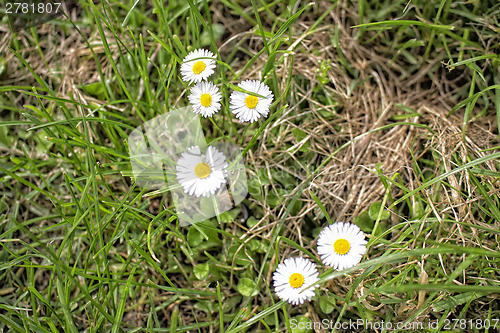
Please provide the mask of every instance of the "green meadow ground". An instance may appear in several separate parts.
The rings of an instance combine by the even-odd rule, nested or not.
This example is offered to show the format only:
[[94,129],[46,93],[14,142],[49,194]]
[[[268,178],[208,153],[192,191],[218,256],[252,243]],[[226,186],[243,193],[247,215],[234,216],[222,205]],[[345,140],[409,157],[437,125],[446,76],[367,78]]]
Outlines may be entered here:
[[[392,332],[494,332],[500,328],[500,201],[499,197],[500,49],[500,4],[496,1],[391,1],[276,1],[252,0],[124,1],[111,0],[100,3],[80,1],[77,10],[35,28],[11,29],[5,17],[0,28],[0,332],[330,332],[341,323],[359,320],[405,324]],[[170,109],[187,105],[188,86],[180,80],[179,62],[190,50],[202,47],[215,52],[220,60],[213,80],[223,88],[223,109],[211,119],[201,120],[208,141],[230,141],[243,147],[250,193],[240,206],[209,221],[181,228],[168,191],[140,188],[131,177],[127,138],[133,129]],[[341,272],[330,270],[319,262],[315,243],[322,227],[334,221],[354,222],[363,229],[369,241],[367,253],[358,267]],[[317,262],[322,280],[313,300],[297,307],[281,302],[272,291],[272,273],[284,258],[301,255]],[[231,85],[246,79],[262,79],[276,96],[269,117],[251,125],[239,123],[227,109]],[[372,331],[376,329],[359,326],[344,331]]]

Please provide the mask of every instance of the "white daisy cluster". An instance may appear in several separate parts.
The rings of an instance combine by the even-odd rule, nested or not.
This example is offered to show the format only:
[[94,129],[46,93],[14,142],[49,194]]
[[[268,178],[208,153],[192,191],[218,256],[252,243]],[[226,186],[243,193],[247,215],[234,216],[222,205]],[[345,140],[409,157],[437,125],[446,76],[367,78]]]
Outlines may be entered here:
[[[192,146],[183,153],[176,163],[177,179],[186,194],[197,197],[214,195],[226,181],[226,169],[228,165],[225,155],[214,147],[209,146],[204,155],[199,146]],[[204,117],[211,117],[220,110],[221,106],[222,95],[215,84],[207,80],[214,72],[216,60],[215,55],[210,51],[199,49],[189,53],[182,62],[181,69],[182,79],[190,84],[195,83],[188,97],[195,113],[200,114]],[[367,242],[363,233],[355,224],[339,222],[326,227],[321,231],[317,244],[317,251],[321,258],[323,264],[339,270],[347,269],[358,264],[365,253]],[[311,300],[318,286],[319,276],[318,270],[313,262],[304,258],[298,257],[285,259],[283,263],[279,264],[273,275],[274,287],[276,293],[279,298],[294,305],[298,305]],[[230,110],[241,122],[254,122],[263,117],[267,117],[274,96],[268,86],[258,80],[246,80],[238,84],[239,89],[230,95]]]
[[[320,233],[317,245],[317,252],[320,254],[322,263],[335,269],[342,270],[355,266],[359,263],[366,251],[366,246],[367,242],[363,233],[355,224],[340,222],[325,227]],[[310,301],[315,294],[315,289],[319,286],[316,282],[319,280],[318,275],[318,271],[313,262],[307,259],[298,257],[286,259],[277,268],[273,275],[275,293],[281,299],[295,305],[301,304],[305,301]]]
[[191,93],[188,98],[192,106],[194,112],[200,114],[204,117],[211,117],[214,113],[218,112],[221,106],[220,102],[222,98],[222,96],[218,88],[211,82],[206,80],[214,73],[216,60],[215,55],[211,52],[203,49],[199,49],[190,52],[184,59],[180,68],[182,79],[190,84],[194,82],[195,84],[191,89]]
[[[208,197],[215,194],[226,182],[226,169],[228,165],[225,155],[214,147],[209,147],[204,155],[199,146],[192,146],[182,153],[176,164],[176,177],[184,192],[191,196],[202,197]],[[216,64],[216,56],[210,50],[198,49],[189,53],[183,60],[180,68],[182,80],[190,84],[195,84],[191,88],[188,98],[194,113],[207,117],[211,117],[220,110],[222,103],[222,95],[218,87],[207,79],[215,72]],[[267,85],[257,80],[246,80],[237,85],[242,91],[234,91],[230,97],[230,109],[241,122],[255,122],[261,117],[268,117],[269,108],[274,98],[273,94]]]
[[[220,110],[222,97],[219,89],[211,82],[207,80],[214,72],[216,60],[215,56],[212,52],[202,49],[198,49],[191,52],[184,58],[180,69],[183,80],[189,84],[195,83],[188,98],[192,107],[194,112],[200,114],[204,117],[210,117]],[[237,85],[242,90],[232,92],[230,99],[230,110],[241,122],[255,122],[261,117],[267,117],[269,112],[269,108],[273,100],[274,96],[268,86],[261,82],[256,80],[246,80]]]

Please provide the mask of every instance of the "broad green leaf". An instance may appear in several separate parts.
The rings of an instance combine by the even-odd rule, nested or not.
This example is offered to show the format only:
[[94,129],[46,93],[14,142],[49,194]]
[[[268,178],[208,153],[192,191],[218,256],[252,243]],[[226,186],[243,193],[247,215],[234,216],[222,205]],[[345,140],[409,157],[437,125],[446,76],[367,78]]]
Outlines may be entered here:
[[369,217],[374,220],[377,220],[380,210],[382,209],[382,212],[380,220],[385,220],[389,218],[390,218],[390,212],[384,208],[381,207],[381,202],[377,202],[379,201],[372,203],[372,204],[369,209]]
[[267,199],[269,206],[273,208],[277,206],[283,202],[286,192],[284,189],[280,188],[278,188],[275,193],[273,190],[269,192]]
[[253,239],[248,242],[248,246],[252,252],[253,251],[259,253],[266,253],[268,250],[268,242],[266,241],[255,239]]
[[251,216],[247,219],[246,223],[249,228],[252,228],[260,221],[255,218],[256,217]]
[[197,250],[201,251],[218,246],[219,246],[221,242],[218,236],[217,231],[209,227],[214,227],[217,223],[214,221],[207,221],[190,225],[187,238],[188,244]]
[[220,216],[220,220],[225,223],[229,223],[234,222],[234,221],[240,213],[242,209],[236,208],[229,211],[223,212]]
[[321,296],[319,299],[319,303],[321,311],[326,314],[329,314],[333,312],[335,308],[333,304],[335,304],[335,299],[332,297],[325,296]]
[[[224,33],[225,29],[223,25],[218,23],[213,23],[212,26],[212,31],[214,39],[214,41],[216,41],[220,39]],[[207,46],[211,45],[211,38],[208,30],[204,29],[200,36],[200,42],[202,46]]]
[[239,244],[235,244],[231,246],[230,246],[228,250],[228,258],[229,262],[233,262],[233,260],[236,265],[243,266],[248,266],[253,264],[255,260],[248,255],[252,255],[250,248],[244,249],[246,248],[239,248],[240,246]]
[[101,82],[97,82],[89,84],[82,86],[82,87],[87,93],[93,96],[97,97],[101,99],[105,96],[105,87],[103,83]]
[[251,279],[247,278],[241,278],[238,283],[237,288],[236,288],[239,293],[244,296],[249,297],[258,295],[260,289],[256,288],[256,284]]
[[204,262],[206,263],[196,265],[193,270],[193,272],[195,276],[198,280],[202,280],[206,279],[209,273],[209,266],[208,262]]
[[207,314],[211,314],[217,312],[217,303],[206,301],[198,301],[195,305],[194,307],[197,309],[207,313]]
[[201,244],[204,239],[204,237],[194,226],[190,226],[188,231],[187,240],[189,244],[191,247],[195,247]]
[[359,215],[354,218],[354,222],[362,231],[366,233],[370,233],[373,229],[374,224],[374,220],[370,218],[368,211],[364,211]]
[[[293,135],[297,143],[299,143],[306,138],[307,134],[306,132],[298,128],[296,128],[292,130]],[[302,151],[307,151],[310,146],[310,141],[305,141],[307,142],[304,142],[300,149]]]

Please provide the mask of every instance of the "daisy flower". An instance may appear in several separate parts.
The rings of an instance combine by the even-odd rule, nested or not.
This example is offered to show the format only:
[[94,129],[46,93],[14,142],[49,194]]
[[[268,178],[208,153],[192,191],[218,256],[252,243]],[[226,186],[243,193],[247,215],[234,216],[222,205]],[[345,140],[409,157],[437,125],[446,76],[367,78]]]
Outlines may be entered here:
[[312,285],[318,281],[318,271],[315,265],[309,260],[301,257],[285,259],[283,263],[279,264],[273,275],[274,285],[275,292],[279,298],[294,305],[302,304],[305,301],[310,301],[315,294],[314,289],[320,285],[316,285],[306,290],[303,289]]
[[358,226],[350,223],[338,222],[325,227],[321,232],[317,244],[317,251],[321,258],[324,264],[339,270],[350,268],[358,264],[365,253],[367,241],[365,240],[365,236]]
[[238,119],[243,122],[254,122],[262,116],[267,117],[269,112],[269,108],[273,100],[273,94],[267,85],[257,80],[247,80],[240,83],[238,87],[250,92],[264,97],[255,96],[247,93],[236,91],[233,92],[230,97],[230,108],[233,114],[235,114]]
[[182,79],[190,84],[193,82],[199,82],[207,78],[214,73],[215,65],[215,55],[211,52],[203,49],[199,49],[190,52],[183,60],[180,69],[182,75]]
[[204,117],[210,117],[219,110],[221,106],[220,102],[222,98],[222,96],[218,88],[211,82],[203,81],[198,83],[191,88],[191,93],[188,98],[193,108],[193,112],[200,114]]
[[205,154],[202,154],[199,146],[193,146],[183,153],[177,162],[176,169],[177,171],[176,176],[185,193],[198,197],[202,196],[207,197],[211,194],[213,195],[222,185],[226,183],[226,169],[228,165],[225,155],[214,147],[210,146],[207,149]]

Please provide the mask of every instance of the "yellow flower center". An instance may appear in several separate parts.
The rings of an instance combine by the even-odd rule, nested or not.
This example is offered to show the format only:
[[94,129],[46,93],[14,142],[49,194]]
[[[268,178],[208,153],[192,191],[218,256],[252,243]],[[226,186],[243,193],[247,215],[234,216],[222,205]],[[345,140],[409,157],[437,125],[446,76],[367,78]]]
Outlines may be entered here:
[[290,276],[289,280],[289,284],[294,288],[299,288],[303,285],[304,281],[304,278],[302,274],[298,273],[294,273]]
[[250,95],[247,98],[246,96],[245,102],[246,106],[250,109],[254,109],[257,105],[258,101],[258,98],[254,96]]
[[195,168],[195,173],[198,178],[203,179],[209,176],[211,171],[210,166],[206,163],[202,162],[202,163],[197,164]]
[[209,107],[210,106],[212,102],[212,98],[210,94],[206,93],[205,93],[201,95],[200,99],[201,105],[205,107]]
[[346,254],[350,249],[350,244],[348,240],[344,239],[337,239],[334,244],[334,249],[337,254],[342,255]]
[[202,61],[197,61],[193,66],[193,73],[198,75],[199,74],[203,71],[206,67],[205,63]]

